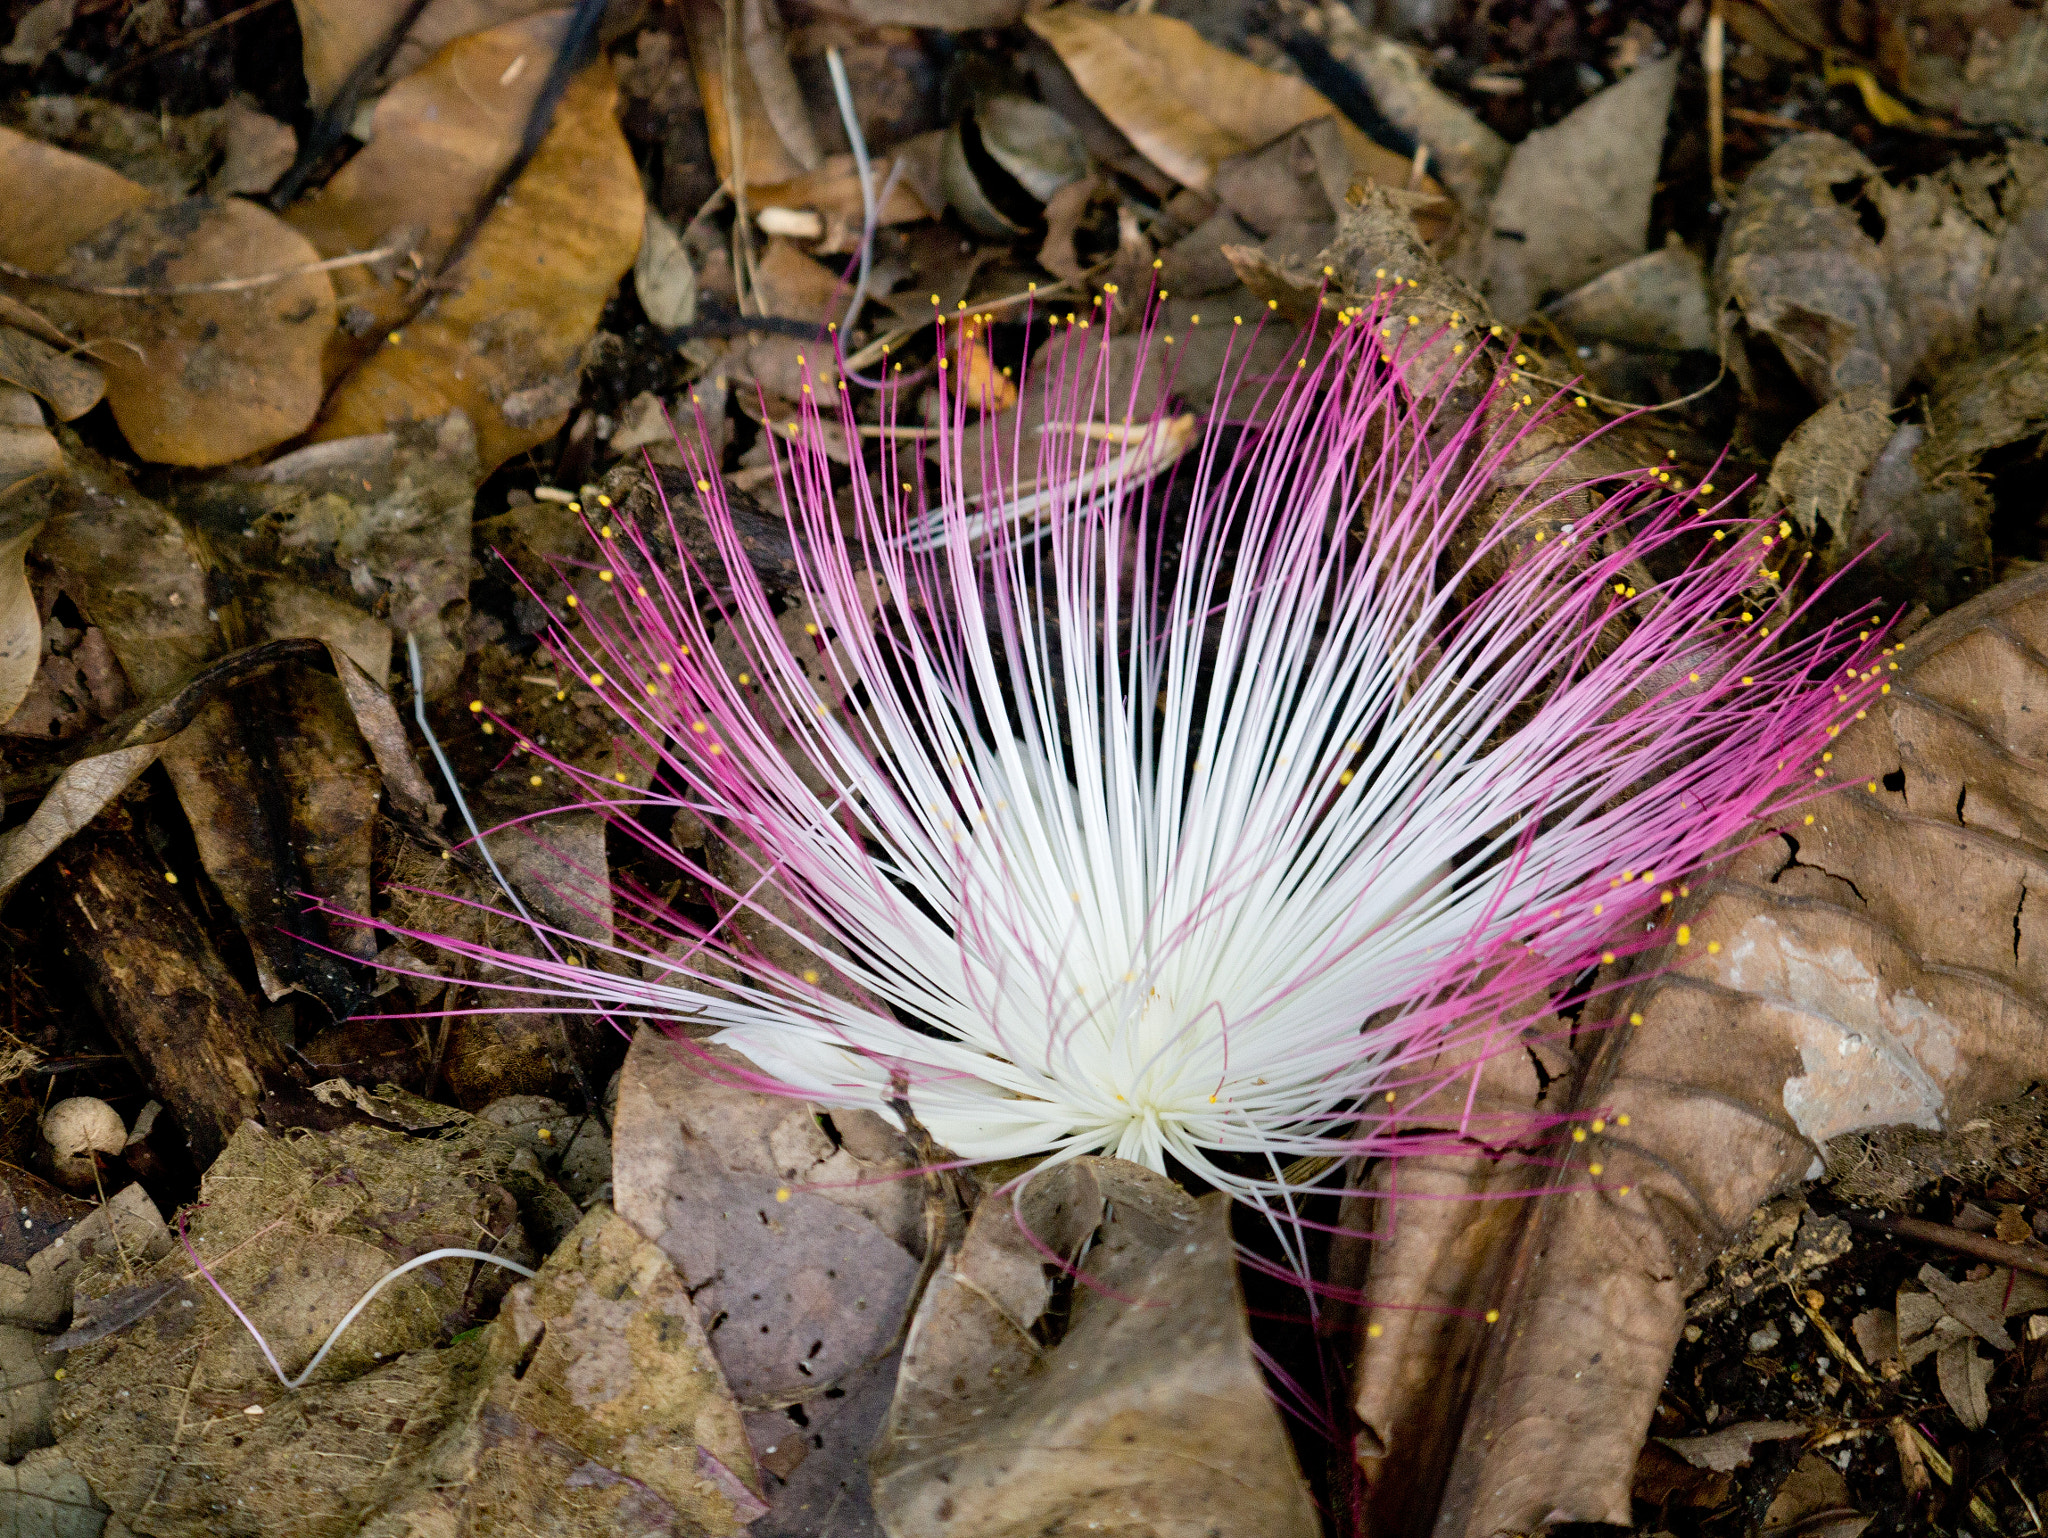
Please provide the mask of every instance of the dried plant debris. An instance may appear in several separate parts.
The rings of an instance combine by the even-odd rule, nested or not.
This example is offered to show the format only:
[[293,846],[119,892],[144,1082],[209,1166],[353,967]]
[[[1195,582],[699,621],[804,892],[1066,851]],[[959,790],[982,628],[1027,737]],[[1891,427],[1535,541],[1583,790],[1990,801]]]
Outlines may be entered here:
[[890,1402],[896,1359],[926,1242],[923,1193],[901,1138],[871,1113],[837,1113],[828,1136],[818,1113],[801,1101],[753,1093],[730,1081],[751,1070],[731,1053],[675,1041],[643,1027],[623,1069],[614,1134],[614,1178],[620,1214],[661,1247],[686,1281],[720,1366],[748,1413],[747,1431],[766,1478],[762,1493],[770,1508],[748,1531],[792,1538],[816,1532],[830,1511],[849,1533],[875,1530],[866,1463],[868,1447]]
[[[73,1350],[57,1415],[59,1443],[124,1522],[165,1534],[275,1531],[282,1522],[308,1534],[353,1533],[372,1510],[411,1490],[414,1462],[463,1419],[488,1370],[487,1345],[475,1339],[437,1350],[498,1304],[510,1277],[502,1270],[454,1260],[411,1272],[384,1289],[328,1355],[312,1385],[283,1391],[260,1347],[180,1248],[149,1267],[100,1256],[77,1279],[77,1312],[110,1311],[120,1290],[166,1282],[177,1284],[149,1309]],[[442,1108],[451,1121],[420,1135],[368,1124],[285,1139],[247,1124],[208,1171],[191,1228],[191,1249],[293,1372],[303,1368],[345,1313],[395,1264],[436,1248],[484,1249],[533,1266],[530,1226],[569,1228],[553,1211],[567,1201],[550,1189],[529,1155],[494,1129]]]
[[1903,1208],[1912,1196],[1943,1177],[2004,1179],[2024,1189],[2048,1189],[2048,1094],[2037,1088],[2016,1100],[1992,1106],[1952,1128],[1932,1129],[1908,1125],[1882,1128],[1831,1141],[1827,1150],[1827,1182],[1836,1195],[1855,1203],[1895,1209]]
[[1193,1199],[1156,1174],[1116,1159],[1087,1157],[1060,1165],[983,1199],[960,1248],[935,1273],[912,1325],[890,1415],[873,1454],[877,1508],[895,1538],[1106,1529],[1166,1533],[1219,1530],[1307,1538],[1321,1528],[1245,1329],[1225,1197]]
[[[1469,1341],[1468,1410],[1437,1488],[1469,1533],[1528,1527],[1549,1513],[1626,1524],[1632,1469],[1692,1291],[1712,1256],[1764,1198],[1797,1186],[1833,1140],[1882,1124],[1960,1121],[2005,1098],[2040,1063],[2048,1028],[2021,895],[2045,861],[2031,766],[2043,752],[2029,711],[2048,636],[2048,580],[2013,580],[1932,624],[1881,662],[1890,690],[1864,721],[1844,721],[1821,773],[1841,790],[1731,862],[1725,875],[1674,904],[1668,950],[1642,958],[1650,974],[1621,993],[1565,1103],[1598,1118],[1599,1135],[1571,1147],[1558,1188],[1481,1254],[1442,1254],[1453,1273],[1498,1277],[1493,1304],[1513,1327]],[[1403,1478],[1419,1479],[1445,1445],[1402,1435],[1439,1417],[1440,1380],[1415,1373],[1407,1403],[1375,1408],[1383,1439],[1404,1453]],[[1393,1280],[1427,1273],[1430,1262],[1394,1248],[1373,1266]],[[1640,1254],[1641,1265],[1616,1269],[1615,1253]]]
[[1677,58],[1669,58],[1642,66],[1583,105],[1561,123],[1531,135],[1511,152],[1490,206],[1487,236],[1479,251],[1483,290],[1497,317],[1508,324],[1521,324],[1541,305],[1644,252],[1664,130],[1677,80]]

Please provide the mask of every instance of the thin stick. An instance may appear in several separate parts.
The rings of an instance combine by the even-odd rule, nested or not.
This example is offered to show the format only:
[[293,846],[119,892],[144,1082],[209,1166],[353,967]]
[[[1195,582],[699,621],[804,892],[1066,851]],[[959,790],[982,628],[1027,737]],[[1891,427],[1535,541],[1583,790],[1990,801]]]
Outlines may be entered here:
[[176,285],[92,285],[60,275],[39,273],[0,259],[0,275],[69,292],[93,296],[144,299],[242,291],[295,277],[374,263],[400,254],[398,247],[380,247],[370,251],[351,253],[288,269],[245,277]]
[[1714,0],[1706,26],[1702,47],[1703,62],[1707,81],[1707,117],[1710,181],[1715,200],[1725,203],[1727,191],[1723,173],[1724,159],[1724,118],[1723,79],[1725,24],[1721,0]]
[[231,26],[251,15],[276,5],[280,0],[253,0],[253,2],[203,25],[168,43],[152,49],[122,65],[96,83],[92,89],[102,94],[115,82],[147,64],[187,48],[216,32]]
[[1946,1225],[1909,1217],[1882,1217],[1845,1211],[1841,1216],[1854,1227],[1938,1246],[2004,1267],[2048,1277],[2048,1258],[2024,1248]]

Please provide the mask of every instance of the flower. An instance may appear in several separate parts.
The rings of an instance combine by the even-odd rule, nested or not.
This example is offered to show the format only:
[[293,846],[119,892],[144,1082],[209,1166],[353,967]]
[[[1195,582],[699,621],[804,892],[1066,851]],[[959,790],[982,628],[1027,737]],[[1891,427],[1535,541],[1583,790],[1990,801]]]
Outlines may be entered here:
[[[1817,755],[1872,685],[1840,674],[1856,646],[1828,628],[1788,647],[1746,608],[1767,529],[1705,511],[1657,465],[1593,487],[1606,501],[1569,522],[1589,487],[1560,473],[1495,505],[1500,473],[1541,411],[1453,416],[1444,391],[1364,313],[1298,345],[1247,427],[1216,412],[1198,436],[1160,414],[1126,432],[1072,430],[1113,387],[1101,327],[1035,382],[1043,431],[973,427],[958,391],[946,397],[936,465],[886,438],[878,471],[835,486],[831,446],[858,462],[862,441],[807,397],[799,432],[769,435],[797,570],[787,609],[751,573],[716,472],[692,471],[730,590],[717,597],[670,528],[605,525],[600,560],[619,579],[551,639],[607,703],[655,786],[639,805],[684,807],[727,835],[757,878],[722,880],[626,817],[620,824],[714,892],[723,917],[700,926],[651,901],[637,915],[667,943],[615,943],[638,967],[609,970],[477,952],[575,1007],[715,1028],[777,1088],[830,1106],[884,1108],[900,1092],[936,1138],[968,1161],[1103,1151],[1271,1203],[1334,1157],[1393,1149],[1417,1100],[1455,1096],[1474,1056],[1511,1042],[1514,1009],[1666,934],[1660,894],[1762,818],[1818,793]],[[1150,449],[1178,430],[1193,444],[1166,474]]]

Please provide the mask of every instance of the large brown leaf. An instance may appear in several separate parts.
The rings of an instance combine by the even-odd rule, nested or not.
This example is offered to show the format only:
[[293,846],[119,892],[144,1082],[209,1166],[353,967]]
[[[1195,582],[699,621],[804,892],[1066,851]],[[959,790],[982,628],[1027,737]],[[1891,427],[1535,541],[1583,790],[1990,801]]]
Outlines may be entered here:
[[[320,405],[320,354],[334,328],[334,289],[326,273],[306,270],[320,255],[284,222],[251,202],[205,198],[169,200],[85,158],[0,128],[0,181],[10,192],[0,216],[0,256],[23,269],[101,288],[152,290],[148,293],[88,293],[41,285],[24,288],[51,320],[82,337],[105,372],[107,395],[117,422],[139,455],[162,462],[200,466],[227,463],[302,431]],[[175,292],[198,284],[287,274],[259,285],[214,292]]]
[[[1434,1324],[1429,1358],[1399,1353],[1400,1330],[1365,1339],[1357,1395],[1376,1455],[1363,1459],[1375,1532],[1484,1536],[1571,1520],[1628,1524],[1630,1478],[1694,1289],[1710,1260],[1761,1202],[1813,1173],[1831,1138],[1885,1124],[1951,1125],[2010,1093],[2048,1061],[2048,941],[2026,904],[2048,878],[2048,571],[2009,582],[1935,622],[1883,664],[1890,691],[1834,740],[1824,774],[1843,788],[1757,840],[1673,909],[1668,947],[1636,958],[1578,1043],[1586,1066],[1549,1085],[1549,1105],[1578,1109],[1590,1136],[1551,1149],[1561,1162],[1543,1199],[1510,1205],[1445,1202],[1463,1213],[1407,1218],[1373,1254],[1367,1287],[1373,1323],[1450,1302],[1468,1313]],[[1468,1196],[1503,1187],[1502,1166],[1476,1161],[1436,1177],[1444,1195]]]

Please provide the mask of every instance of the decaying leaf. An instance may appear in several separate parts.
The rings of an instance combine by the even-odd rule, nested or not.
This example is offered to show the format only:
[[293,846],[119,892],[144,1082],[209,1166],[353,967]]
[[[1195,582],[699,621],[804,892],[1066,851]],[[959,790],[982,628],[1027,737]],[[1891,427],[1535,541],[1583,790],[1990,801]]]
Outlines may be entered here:
[[736,163],[744,186],[780,184],[818,167],[822,157],[790,64],[787,46],[772,0],[731,0],[739,9],[730,26],[722,0],[684,0],[680,10],[704,111],[714,165],[721,180],[733,178]]
[[1725,1426],[1709,1434],[1679,1439],[1659,1438],[1660,1443],[1694,1466],[1720,1472],[1729,1472],[1750,1463],[1753,1448],[1759,1443],[1806,1436],[1812,1428],[1798,1422],[1744,1421]]
[[688,1285],[724,1374],[749,1414],[748,1429],[771,1510],[749,1531],[793,1537],[817,1532],[829,1510],[853,1532],[872,1518],[865,1455],[889,1400],[898,1340],[919,1268],[920,1185],[902,1178],[910,1162],[900,1138],[872,1113],[834,1113],[837,1148],[804,1102],[754,1094],[721,1078],[746,1065],[715,1048],[702,1060],[695,1049],[642,1027],[623,1070],[614,1130],[614,1178],[620,1214],[661,1247]]
[[[887,1424],[873,1454],[877,1510],[895,1538],[1002,1538],[1042,1531],[1226,1532],[1309,1538],[1321,1528],[1277,1408],[1269,1397],[1245,1325],[1225,1196],[1190,1197],[1161,1176],[1116,1159],[1083,1157],[983,1200],[960,1247],[935,1273],[913,1323]],[[1062,1293],[1067,1307],[1062,1329],[1047,1320]]]
[[1967,60],[1959,62],[1933,50],[1913,49],[1905,84],[1917,99],[1975,125],[2011,125],[2034,135],[2048,130],[2048,24],[2038,15],[2020,13],[2008,36],[1979,27]]
[[1518,325],[1543,303],[1644,252],[1666,121],[1677,81],[1678,59],[1673,56],[1643,65],[1588,100],[1557,125],[1531,133],[1509,155],[1488,215],[1488,231],[1480,250],[1484,293],[1501,321]]
[[1758,1532],[1768,1538],[1785,1538],[1794,1533],[1810,1538],[1856,1538],[1873,1520],[1873,1516],[1857,1511],[1849,1501],[1848,1487],[1841,1471],[1823,1455],[1809,1453],[1792,1469],[1765,1512]]
[[[460,410],[474,426],[483,470],[553,435],[574,403],[582,353],[604,303],[638,251],[646,208],[639,178],[613,112],[616,92],[609,65],[600,61],[570,82],[544,141],[450,272],[439,276],[443,290],[422,312],[408,287],[363,268],[347,269],[341,285],[346,324],[327,361],[330,374],[341,373],[313,435],[322,440],[381,433],[404,421],[437,419]],[[372,142],[290,217],[325,255],[371,248],[400,227],[427,232],[412,245],[432,271],[519,145],[526,118],[566,24],[558,11],[457,39],[378,102]]]
[[0,383],[0,499],[5,497],[37,477],[57,471],[63,463],[62,449],[45,423],[42,409],[33,393],[11,384]]
[[697,303],[696,277],[690,258],[673,226],[656,211],[649,208],[634,271],[634,290],[648,319],[661,328],[671,330],[689,325],[695,318]]
[[108,402],[131,445],[146,458],[182,465],[225,464],[302,431],[320,405],[320,355],[334,329],[334,288],[327,274],[310,269],[321,254],[270,212],[242,200],[194,198],[168,202],[105,167],[7,129],[0,129],[0,176],[12,193],[0,217],[0,257],[30,271],[59,275],[76,284],[161,290],[235,279],[272,279],[230,291],[105,295],[37,285],[31,297],[54,322],[82,338],[105,373]]
[[[1715,267],[1715,288],[1723,298],[1723,338],[1734,338],[1738,322],[1774,343],[1817,401],[1889,402],[1912,378],[1960,352],[1974,337],[1979,302],[2004,251],[1994,212],[1966,207],[1952,180],[1932,176],[1895,188],[1857,150],[1827,134],[1804,134],[1783,143],[1745,179],[1723,235]],[[1739,351],[1729,354],[1732,366],[1746,367]]]
[[567,1236],[532,1280],[515,1285],[491,1334],[493,1384],[479,1412],[474,1468],[462,1480],[472,1531],[514,1530],[601,1534],[649,1527],[730,1536],[764,1513],[745,1429],[683,1281],[661,1252],[601,1203]]
[[[438,1437],[463,1423],[487,1381],[487,1340],[429,1350],[503,1296],[510,1274],[451,1260],[415,1271],[386,1287],[333,1349],[313,1384],[283,1391],[250,1335],[206,1283],[72,1355],[58,1411],[59,1445],[123,1521],[170,1537],[219,1533],[224,1490],[235,1529],[343,1536],[387,1502],[410,1493]],[[542,1209],[568,1205],[496,1130],[452,1112],[456,1123],[434,1137],[363,1125],[283,1139],[247,1124],[205,1175],[191,1242],[291,1373],[299,1370],[362,1293],[397,1261],[439,1246],[488,1249],[534,1264],[520,1202],[541,1227],[572,1226]],[[97,1297],[129,1283],[118,1265],[103,1261],[80,1281],[81,1296]],[[136,1277],[144,1281],[184,1277],[192,1267],[180,1249]]]
[[[79,356],[70,338],[58,327],[27,304],[0,293],[0,381],[33,392],[47,402],[60,421],[71,421],[98,403],[105,393],[104,373],[89,360]],[[9,482],[0,474],[0,489]]]
[[42,526],[40,518],[0,537],[0,721],[12,716],[27,696],[43,659],[43,636],[41,614],[24,565],[28,549]]
[[[1360,1413],[1455,1534],[1487,1534],[1568,1519],[1628,1523],[1630,1475],[1684,1318],[1683,1301],[1716,1250],[1762,1199],[1801,1182],[1831,1140],[1872,1125],[1957,1121],[2010,1094],[2048,1051],[2041,940],[2028,925],[2026,896],[2048,877],[2048,829],[2036,767],[2048,754],[2038,700],[2048,639],[2048,572],[2013,580],[1938,620],[1881,663],[1890,692],[1830,742],[1825,777],[1843,788],[1739,855],[1675,906],[1668,948],[1638,957],[1561,1104],[1553,1081],[1548,1103],[1603,1120],[1585,1144],[1567,1144],[1550,1194],[1460,1251],[1420,1224],[1373,1255],[1373,1297],[1405,1304],[1413,1278],[1441,1277],[1437,1291],[1476,1287],[1503,1319],[1495,1331],[1460,1324],[1425,1363],[1384,1361],[1379,1340],[1367,1340],[1361,1381],[1401,1386]],[[1447,1374],[1463,1407],[1448,1458],[1439,1439]],[[1461,1184],[1469,1193],[1496,1177],[1480,1169]]]
[[57,1448],[44,1448],[30,1453],[18,1463],[0,1470],[0,1528],[27,1538],[100,1538],[107,1521],[107,1507],[95,1497],[85,1478]]
[[[1318,118],[1335,119],[1356,179],[1405,188],[1411,179],[1409,162],[1371,142],[1312,87],[1209,44],[1187,23],[1163,15],[1110,13],[1079,5],[1065,5],[1027,15],[1026,24],[1052,47],[1092,102],[1152,163],[1187,187],[1206,189],[1221,162],[1267,145],[1292,129]],[[1431,182],[1418,190],[1434,195],[1441,191]]]

